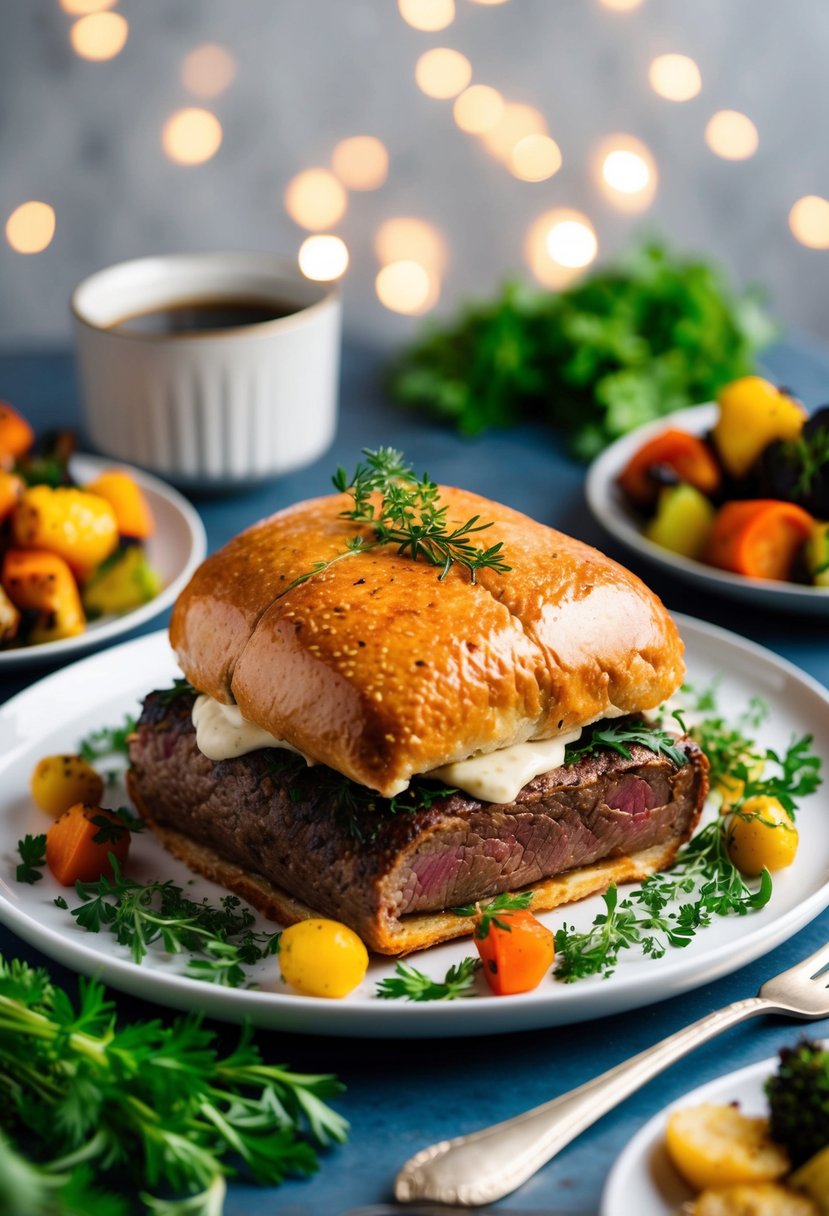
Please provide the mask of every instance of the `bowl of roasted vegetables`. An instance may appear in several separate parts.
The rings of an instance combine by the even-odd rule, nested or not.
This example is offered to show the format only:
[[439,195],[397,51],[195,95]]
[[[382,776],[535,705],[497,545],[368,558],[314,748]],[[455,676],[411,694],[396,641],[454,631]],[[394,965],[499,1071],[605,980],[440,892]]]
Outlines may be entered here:
[[140,471],[75,452],[73,435],[61,432],[37,440],[29,423],[9,405],[0,401],[0,667],[48,661],[93,647],[136,627],[169,607],[207,550],[202,522],[187,501],[163,482]]
[[702,587],[769,607],[814,613],[829,613],[829,405],[809,414],[791,392],[757,376],[746,376],[722,388],[716,402],[684,410],[634,431],[608,448],[589,469],[586,490],[591,512],[610,533],[641,556]]

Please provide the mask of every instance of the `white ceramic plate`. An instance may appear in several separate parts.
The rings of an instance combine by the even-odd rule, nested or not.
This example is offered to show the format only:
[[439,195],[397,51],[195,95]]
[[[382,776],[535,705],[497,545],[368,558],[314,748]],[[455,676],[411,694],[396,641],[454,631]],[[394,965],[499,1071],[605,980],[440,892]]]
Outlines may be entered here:
[[[661,960],[627,957],[611,979],[594,978],[567,985],[546,979],[533,993],[505,998],[490,996],[482,979],[479,996],[455,1002],[413,1003],[375,999],[375,981],[393,973],[392,961],[374,960],[364,983],[344,1001],[302,998],[283,985],[275,959],[258,965],[251,974],[259,989],[223,989],[182,976],[183,960],[156,954],[138,967],[109,936],[86,933],[51,902],[60,890],[48,874],[34,887],[15,882],[15,843],[25,834],[45,831],[44,815],[31,805],[27,778],[41,756],[74,748],[89,729],[119,725],[149,689],[169,686],[177,671],[165,634],[158,633],[123,644],[51,675],[0,707],[0,921],[48,955],[86,974],[98,974],[113,986],[176,1008],[201,1008],[219,1019],[238,1020],[244,1017],[259,1025],[320,1034],[423,1037],[493,1033],[564,1024],[645,1005],[711,981],[772,950],[829,905],[829,836],[823,828],[829,811],[827,786],[811,797],[800,813],[801,845],[795,865],[777,876],[772,900],[764,910],[745,917],[719,920],[683,950],[672,951]],[[782,659],[724,630],[687,618],[677,618],[686,644],[689,679],[703,686],[722,673],[720,706],[726,717],[735,717],[755,694],[766,699],[772,713],[757,738],[766,746],[785,747],[794,735],[813,734],[815,750],[829,762],[829,692]],[[148,834],[135,838],[129,864],[135,877],[187,881],[191,875]],[[449,966],[475,951],[463,940],[420,953],[411,961],[434,978],[442,978]],[[565,921],[585,930],[604,905],[598,896],[542,917],[553,929]],[[217,899],[219,889],[199,879],[189,890]],[[113,791],[113,806],[122,793]]]
[[196,511],[185,498],[165,482],[142,471],[112,460],[81,454],[71,457],[70,468],[73,478],[82,485],[96,478],[102,471],[116,467],[126,469],[142,489],[156,521],[155,533],[145,542],[149,563],[160,575],[163,589],[153,600],[132,611],[117,617],[105,617],[90,623],[81,635],[35,646],[0,651],[0,673],[11,668],[57,663],[98,647],[126,633],[150,620],[172,605],[196,568],[206,556],[207,540],[203,525]]
[[777,1058],[773,1057],[721,1077],[688,1093],[655,1115],[632,1139],[615,1163],[603,1191],[600,1216],[630,1216],[631,1211],[640,1216],[677,1216],[683,1203],[693,1198],[693,1192],[680,1177],[671,1163],[664,1145],[667,1117],[672,1110],[708,1103],[723,1104],[738,1103],[742,1111],[749,1115],[764,1115],[769,1112],[763,1089],[766,1079],[776,1071]]
[[638,428],[614,443],[595,460],[588,470],[585,488],[588,504],[595,518],[614,537],[639,556],[699,588],[776,610],[829,615],[829,587],[811,587],[794,583],[750,578],[716,569],[701,562],[675,554],[651,541],[643,535],[641,518],[629,503],[617,484],[617,478],[635,452],[647,441],[669,428],[677,428],[701,436],[713,426],[717,417],[717,405],[707,404],[680,411]]

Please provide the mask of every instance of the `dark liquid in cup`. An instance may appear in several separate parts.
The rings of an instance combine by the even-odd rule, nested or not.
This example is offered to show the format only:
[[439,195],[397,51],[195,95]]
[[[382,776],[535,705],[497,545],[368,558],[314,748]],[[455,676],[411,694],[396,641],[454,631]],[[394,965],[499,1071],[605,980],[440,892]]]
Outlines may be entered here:
[[249,326],[282,318],[300,311],[298,307],[280,301],[252,298],[204,298],[174,302],[139,313],[129,315],[113,323],[110,327],[114,332],[142,335],[189,335]]

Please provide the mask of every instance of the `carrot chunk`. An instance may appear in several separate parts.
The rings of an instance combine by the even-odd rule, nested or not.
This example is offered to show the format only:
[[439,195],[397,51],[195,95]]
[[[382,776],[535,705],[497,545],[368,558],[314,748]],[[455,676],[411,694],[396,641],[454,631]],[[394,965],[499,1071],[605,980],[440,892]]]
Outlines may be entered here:
[[6,519],[11,513],[21,498],[25,488],[23,480],[13,473],[0,470],[0,522]]
[[60,884],[67,887],[74,886],[76,882],[92,882],[103,876],[111,878],[115,875],[108,855],[113,854],[121,868],[126,861],[130,844],[130,830],[112,812],[84,803],[77,803],[68,809],[52,826],[46,834],[46,861],[49,869]]
[[618,478],[618,483],[633,503],[645,507],[655,502],[659,487],[649,471],[660,466],[672,469],[679,481],[689,484],[704,494],[710,495],[718,489],[721,479],[721,473],[714,455],[702,439],[678,429],[668,429],[644,444],[632,457]]
[[77,585],[68,564],[57,554],[46,551],[11,549],[6,552],[3,562],[1,582],[4,590],[17,609],[36,612],[37,616],[28,635],[28,640],[34,644],[75,636],[83,632],[86,622]]
[[483,922],[487,931],[482,938],[476,928],[475,943],[483,965],[483,971],[490,989],[497,995],[511,995],[530,991],[536,988],[551,967],[555,957],[554,934],[543,925],[527,910],[498,912],[497,917]]
[[34,432],[28,422],[7,403],[0,401],[0,457],[17,459],[26,453],[31,447],[34,441]]
[[154,532],[154,522],[152,514],[140,487],[128,473],[120,469],[109,469],[100,474],[96,479],[85,487],[86,492],[104,498],[114,510],[119,536],[145,540]]
[[791,577],[796,557],[813,532],[814,521],[806,511],[794,504],[771,499],[727,502],[717,513],[703,557],[710,565],[750,577],[785,581]]

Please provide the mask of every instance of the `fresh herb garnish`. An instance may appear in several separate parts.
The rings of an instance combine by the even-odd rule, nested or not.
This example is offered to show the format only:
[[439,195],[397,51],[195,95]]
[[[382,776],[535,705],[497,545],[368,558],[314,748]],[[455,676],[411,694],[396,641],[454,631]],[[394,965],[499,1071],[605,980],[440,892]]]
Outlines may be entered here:
[[[46,972],[0,958],[0,1090],[5,1094],[6,1131],[16,1142],[0,1141],[0,1198],[5,1187],[14,1193],[1,1210],[42,1216],[83,1212],[88,1216],[122,1216],[133,1205],[93,1190],[89,1178],[140,1201],[142,1211],[160,1216],[221,1216],[227,1175],[241,1173],[263,1186],[276,1185],[289,1175],[309,1175],[318,1167],[317,1149],[345,1140],[348,1123],[325,1103],[343,1088],[331,1075],[301,1075],[263,1061],[247,1027],[229,1055],[219,1055],[213,1034],[196,1014],[165,1024],[157,1019],[118,1027],[113,1007],[99,982],[80,979],[77,1009],[64,991],[53,986]],[[166,1199],[139,1192],[140,1187],[166,1192]]]
[[111,810],[106,814],[94,815],[90,817],[90,822],[99,829],[92,838],[94,843],[113,843],[123,838],[125,833],[137,833],[145,830],[144,821],[137,817],[126,807],[120,807],[115,810]]
[[681,947],[688,945],[699,929],[710,924],[714,916],[739,915],[764,907],[771,897],[772,883],[768,871],[764,871],[757,891],[751,890],[727,854],[725,825],[722,820],[707,825],[686,845],[669,871],[650,876],[631,895],[620,901],[616,886],[611,886],[604,896],[606,911],[596,917],[591,929],[581,933],[565,925],[556,934],[556,978],[568,982],[599,974],[607,977],[613,973],[624,950],[638,946],[645,955],[655,959],[663,957],[668,946]]
[[136,730],[136,720],[134,716],[126,715],[121,726],[117,727],[102,727],[87,734],[80,742],[78,746],[78,752],[87,762],[92,763],[102,758],[107,758],[111,756],[128,756],[128,738]]
[[155,694],[158,704],[165,708],[167,708],[182,696],[199,696],[198,691],[186,678],[175,678],[171,687],[163,690],[156,690]]
[[[414,780],[405,791],[388,799],[331,769],[318,774],[310,796],[333,808],[334,814],[340,819],[349,835],[360,843],[372,843],[376,840],[385,817],[428,809],[437,801],[458,793],[458,789],[433,785]],[[301,794],[302,790],[298,785],[297,792]]]
[[140,963],[154,944],[159,943],[165,952],[197,955],[188,963],[187,973],[192,977],[236,988],[248,981],[245,968],[276,952],[279,933],[253,931],[255,916],[236,896],[222,897],[219,906],[190,899],[173,881],[142,883],[123,876],[114,855],[109,854],[114,877],[103,876],[93,883],[78,883],[75,888],[81,903],[70,912],[81,927],[91,932],[111,931],[120,945],[128,947],[135,962]]
[[481,965],[479,958],[468,957],[449,968],[443,981],[434,980],[411,965],[399,962],[395,966],[395,976],[380,980],[376,986],[376,996],[381,999],[404,999],[414,1002],[454,1000],[472,996],[475,992],[475,976]]
[[511,933],[511,927],[507,921],[498,918],[500,913],[529,909],[534,896],[531,891],[517,893],[501,893],[485,905],[477,904],[458,907],[451,909],[455,914],[464,917],[476,917],[475,938],[482,940],[486,939],[492,925]]
[[639,744],[658,754],[663,754],[680,768],[687,763],[687,755],[677,744],[676,737],[658,726],[653,726],[643,721],[613,723],[603,728],[594,730],[587,744],[579,749],[568,745],[565,752],[564,764],[574,764],[598,750],[607,749],[615,751],[626,759],[630,759],[631,752],[627,744]]
[[351,496],[354,505],[340,516],[370,530],[368,534],[359,533],[347,541],[345,549],[331,558],[314,563],[310,570],[294,579],[284,590],[284,594],[347,557],[386,545],[394,546],[399,555],[422,560],[443,568],[438,580],[443,580],[454,564],[467,569],[473,583],[478,570],[488,568],[503,574],[511,569],[503,560],[502,541],[482,550],[470,539],[491,528],[492,522],[480,522],[480,516],[472,516],[463,523],[453,524],[448,519],[449,505],[440,506],[440,488],[425,474],[419,479],[400,452],[387,446],[375,450],[364,449],[365,462],[359,464],[351,478],[341,466],[332,479],[335,489]]
[[17,881],[32,885],[43,878],[42,869],[46,863],[46,834],[40,834],[35,836],[28,834],[18,842],[17,847],[21,860],[16,869],[16,877]]
[[774,337],[774,327],[761,311],[756,293],[734,294],[717,267],[675,255],[657,244],[648,244],[614,267],[602,267],[563,292],[544,292],[511,282],[494,300],[466,307],[455,321],[429,325],[428,333],[397,361],[391,372],[391,392],[401,405],[430,413],[470,436],[490,428],[514,425],[526,418],[545,421],[565,432],[578,456],[589,459],[611,440],[643,423],[696,402],[713,399],[723,384],[753,371],[755,352]]

